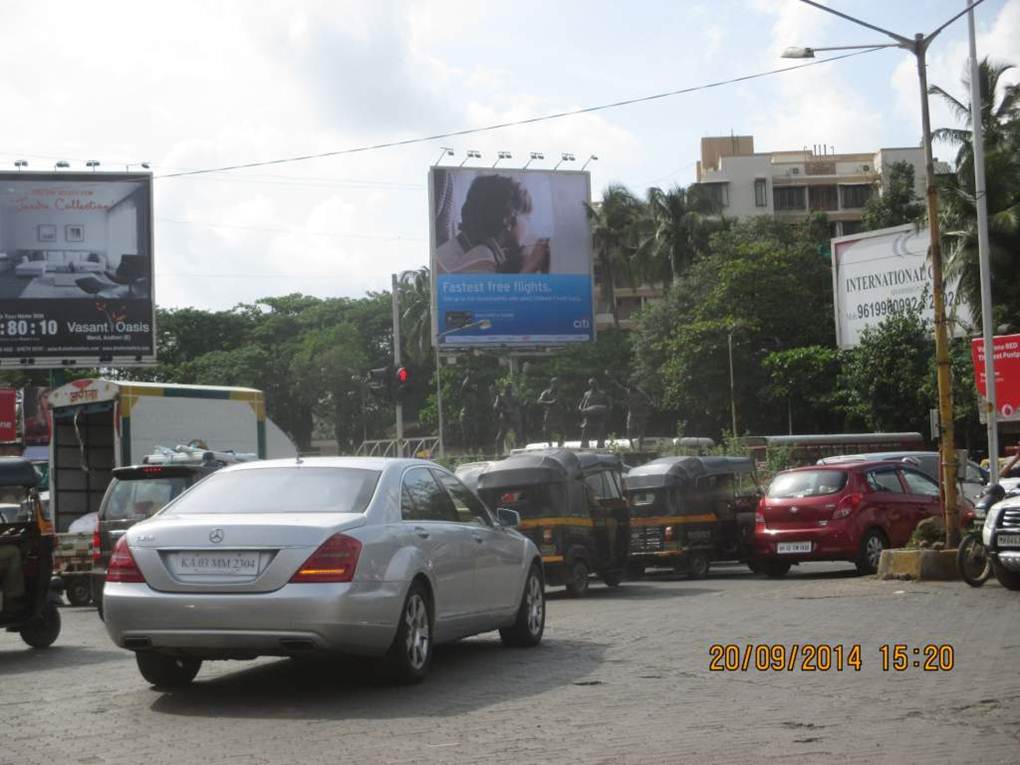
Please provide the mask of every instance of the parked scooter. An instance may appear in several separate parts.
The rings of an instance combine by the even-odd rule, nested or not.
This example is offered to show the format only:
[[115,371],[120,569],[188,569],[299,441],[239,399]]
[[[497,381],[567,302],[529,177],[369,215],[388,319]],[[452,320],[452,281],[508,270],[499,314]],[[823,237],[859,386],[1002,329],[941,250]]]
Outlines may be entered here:
[[972,587],[981,587],[992,575],[992,564],[982,540],[982,529],[989,510],[1008,495],[1005,490],[999,483],[987,486],[975,505],[975,519],[970,531],[963,536],[957,551],[957,566],[962,579]]

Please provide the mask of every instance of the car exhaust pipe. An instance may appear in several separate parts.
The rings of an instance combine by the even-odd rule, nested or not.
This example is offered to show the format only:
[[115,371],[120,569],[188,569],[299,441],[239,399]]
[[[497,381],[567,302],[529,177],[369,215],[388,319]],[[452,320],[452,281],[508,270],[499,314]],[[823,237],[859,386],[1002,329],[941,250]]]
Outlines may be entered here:
[[133,650],[146,649],[151,647],[151,639],[147,637],[142,636],[138,637],[128,637],[124,639],[123,644],[125,648]]
[[280,644],[285,650],[298,652],[305,651],[314,650],[316,647],[313,641],[305,639],[281,639]]

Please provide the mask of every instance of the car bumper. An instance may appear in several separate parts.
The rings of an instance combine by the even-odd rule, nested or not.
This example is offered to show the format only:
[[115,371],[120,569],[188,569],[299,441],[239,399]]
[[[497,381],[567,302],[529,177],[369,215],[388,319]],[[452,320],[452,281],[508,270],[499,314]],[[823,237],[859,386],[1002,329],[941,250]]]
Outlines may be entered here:
[[[754,542],[754,558],[771,558],[791,560],[853,560],[858,552],[856,543],[846,531],[837,527],[804,527],[778,529],[768,528],[763,531],[756,531]],[[794,542],[811,542],[811,551],[799,553],[779,553],[779,544]]]
[[1003,550],[1001,549],[993,553],[996,560],[1006,569],[1013,572],[1020,572],[1020,550],[1014,549]]
[[164,650],[212,658],[249,657],[260,655],[286,655],[314,651],[350,653],[373,656],[384,655],[393,641],[407,583],[393,582],[339,584],[291,583],[276,591],[265,593],[208,594],[156,592],[148,584],[106,583],[103,593],[104,622],[111,639],[122,648]]

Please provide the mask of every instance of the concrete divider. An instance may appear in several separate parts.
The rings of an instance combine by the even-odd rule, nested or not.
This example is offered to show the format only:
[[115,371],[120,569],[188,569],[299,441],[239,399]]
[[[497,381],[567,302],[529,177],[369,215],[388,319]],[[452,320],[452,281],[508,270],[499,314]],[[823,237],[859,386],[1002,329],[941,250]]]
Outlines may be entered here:
[[956,563],[956,550],[904,549],[884,550],[881,555],[877,575],[881,579],[901,579],[947,581],[951,581],[960,579]]

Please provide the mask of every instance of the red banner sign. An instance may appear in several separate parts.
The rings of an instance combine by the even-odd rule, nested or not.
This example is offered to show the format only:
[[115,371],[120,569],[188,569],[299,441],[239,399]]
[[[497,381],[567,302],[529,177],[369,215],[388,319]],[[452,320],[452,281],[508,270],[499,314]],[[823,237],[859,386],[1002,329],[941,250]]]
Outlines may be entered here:
[[17,393],[15,389],[0,388],[0,443],[8,443],[17,441]]
[[[993,337],[993,358],[997,415],[997,421],[1020,421],[1020,334]],[[987,388],[983,338],[972,339],[972,358],[974,366],[976,387],[980,396],[985,397]]]

